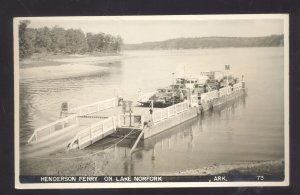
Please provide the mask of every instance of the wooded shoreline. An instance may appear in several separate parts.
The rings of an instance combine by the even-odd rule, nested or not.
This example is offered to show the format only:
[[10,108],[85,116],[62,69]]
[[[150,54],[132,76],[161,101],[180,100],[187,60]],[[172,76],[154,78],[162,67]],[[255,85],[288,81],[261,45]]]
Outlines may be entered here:
[[110,34],[107,34],[100,32],[96,34],[87,32],[87,34],[80,29],[66,29],[56,26],[51,28],[47,27],[39,28],[29,28],[30,21],[24,20],[19,23],[19,55],[20,59],[26,58],[31,56],[35,53],[42,53],[65,54],[82,54],[95,52],[108,53],[117,53],[121,50],[121,46],[123,43],[123,39],[119,36],[114,36]]
[[186,37],[155,42],[147,42],[135,44],[124,44],[121,49],[128,50],[141,50],[164,49],[189,49],[212,48],[229,48],[252,47],[279,47],[284,45],[284,35],[269,35],[271,36],[253,37]]

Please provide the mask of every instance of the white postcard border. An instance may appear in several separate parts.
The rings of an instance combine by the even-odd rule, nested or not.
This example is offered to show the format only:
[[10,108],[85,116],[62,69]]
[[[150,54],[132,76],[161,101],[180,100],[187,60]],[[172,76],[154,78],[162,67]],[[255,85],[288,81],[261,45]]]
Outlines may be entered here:
[[[218,15],[193,15],[143,16],[79,16],[57,17],[18,17],[13,19],[14,47],[14,127],[14,148],[15,182],[15,188],[20,189],[66,189],[99,188],[168,188],[191,187],[240,187],[273,186],[288,186],[290,178],[289,179],[290,164],[289,157],[290,153],[289,148],[289,15],[284,13],[282,14],[240,14]],[[269,19],[283,19],[284,23],[284,150],[285,172],[285,179],[281,182],[138,182],[110,183],[102,182],[104,183],[48,183],[28,184],[20,183],[19,178],[20,174],[19,137],[19,54],[18,27],[19,21],[24,20],[24,19],[31,20],[71,20],[147,20],[226,20]]]

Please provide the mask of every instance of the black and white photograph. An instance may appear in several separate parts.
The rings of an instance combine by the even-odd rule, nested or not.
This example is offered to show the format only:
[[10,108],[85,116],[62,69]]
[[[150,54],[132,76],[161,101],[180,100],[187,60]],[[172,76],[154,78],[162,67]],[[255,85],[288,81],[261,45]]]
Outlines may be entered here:
[[229,15],[106,16],[56,17],[14,17],[14,46],[15,162],[15,186],[22,189],[53,188],[101,188],[186,187],[243,186],[289,186],[289,14],[236,14]]

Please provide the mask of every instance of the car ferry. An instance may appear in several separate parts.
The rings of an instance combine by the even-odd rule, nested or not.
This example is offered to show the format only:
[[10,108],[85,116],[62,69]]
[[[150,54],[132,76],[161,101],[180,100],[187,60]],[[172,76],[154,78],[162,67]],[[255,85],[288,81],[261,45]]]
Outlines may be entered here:
[[28,141],[29,147],[24,152],[28,155],[42,154],[45,148],[50,148],[54,151],[64,148],[71,149],[77,148],[82,149],[108,136],[118,136],[124,138],[137,138],[130,152],[133,151],[140,139],[147,139],[170,128],[185,122],[207,111],[235,100],[247,94],[243,75],[241,79],[228,75],[220,76],[220,72],[212,71],[203,73],[198,77],[177,77],[169,87],[160,88],[153,92],[139,95],[137,104],[130,100],[125,100],[119,97],[115,97],[86,105],[71,108],[67,102],[62,103],[60,119],[51,123],[35,129]]

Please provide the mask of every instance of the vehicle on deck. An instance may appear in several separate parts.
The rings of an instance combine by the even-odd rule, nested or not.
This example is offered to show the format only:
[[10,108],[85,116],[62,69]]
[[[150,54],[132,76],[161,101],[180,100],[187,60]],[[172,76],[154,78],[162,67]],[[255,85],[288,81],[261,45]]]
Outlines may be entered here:
[[158,89],[151,97],[144,101],[137,101],[142,105],[140,106],[144,106],[151,107],[153,103],[153,107],[157,107],[162,108],[170,106],[181,102],[188,99],[190,95],[198,94],[198,100],[201,105],[201,94],[220,89],[227,86],[227,82],[231,86],[238,82],[238,79],[231,76],[225,77],[222,71],[213,71],[209,72],[202,72],[199,77],[176,77],[174,84],[167,87]]
[[176,84],[168,87],[157,89],[156,93],[150,97],[147,101],[139,101],[139,102],[142,106],[146,106],[150,107],[152,106],[151,104],[153,103],[153,107],[163,108],[171,105],[176,104],[183,101],[184,100],[183,89],[181,85]]

